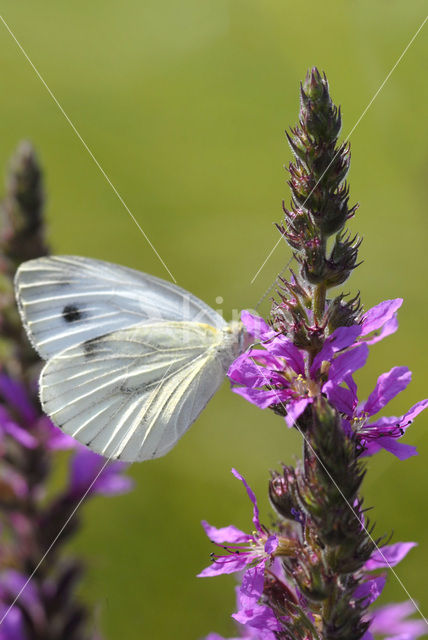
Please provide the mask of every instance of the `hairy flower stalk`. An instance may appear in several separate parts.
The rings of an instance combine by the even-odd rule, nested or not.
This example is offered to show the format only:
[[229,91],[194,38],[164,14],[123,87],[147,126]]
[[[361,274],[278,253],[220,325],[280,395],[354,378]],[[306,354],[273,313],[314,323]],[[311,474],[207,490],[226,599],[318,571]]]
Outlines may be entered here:
[[[268,323],[246,311],[241,316],[254,344],[231,365],[229,372],[234,391],[260,408],[269,408],[284,419],[288,427],[297,429],[303,437],[303,458],[296,467],[284,466],[281,472],[273,472],[269,485],[269,498],[278,518],[273,526],[265,528],[254,511],[255,534],[250,536],[232,527],[217,529],[205,523],[206,534],[224,550],[200,576],[244,570],[235,617],[243,637],[271,640],[370,640],[377,634],[411,640],[428,632],[423,621],[406,619],[415,610],[411,602],[372,611],[371,606],[383,589],[386,575],[378,571],[398,564],[415,543],[387,544],[375,535],[366,515],[360,488],[365,474],[364,458],[383,448],[402,460],[416,454],[415,448],[399,441],[415,416],[428,406],[428,400],[421,401],[400,417],[373,417],[411,381],[407,367],[395,367],[380,377],[366,402],[360,403],[353,373],[365,365],[370,346],[397,330],[396,313],[403,300],[386,300],[364,313],[358,296],[348,300],[343,294],[332,296],[330,290],[346,281],[357,264],[361,240],[347,231],[346,224],[358,208],[349,204],[349,188],[345,180],[350,164],[349,143],[337,143],[341,127],[341,112],[331,101],[327,79],[314,68],[309,71],[301,88],[299,123],[287,136],[295,158],[288,168],[292,195],[290,208],[284,206],[285,222],[277,227],[293,250],[298,266],[288,281],[282,280]],[[256,509],[255,496],[240,475],[234,472],[244,483]]]
[[[38,399],[37,380],[39,372],[38,358],[23,332],[13,294],[13,276],[20,262],[47,254],[43,213],[43,189],[41,171],[32,147],[26,142],[19,146],[12,160],[6,187],[6,197],[1,205],[0,244],[0,318],[1,326],[0,385],[0,640],[87,640],[100,637],[91,631],[89,612],[76,596],[75,589],[83,571],[82,562],[65,554],[64,543],[78,530],[79,521],[74,512],[80,502],[96,494],[111,495],[129,490],[131,480],[121,475],[124,465],[116,463],[105,466],[102,458],[78,445],[53,425],[41,411]],[[58,449],[73,449],[69,464],[68,485],[52,497],[51,478]]]

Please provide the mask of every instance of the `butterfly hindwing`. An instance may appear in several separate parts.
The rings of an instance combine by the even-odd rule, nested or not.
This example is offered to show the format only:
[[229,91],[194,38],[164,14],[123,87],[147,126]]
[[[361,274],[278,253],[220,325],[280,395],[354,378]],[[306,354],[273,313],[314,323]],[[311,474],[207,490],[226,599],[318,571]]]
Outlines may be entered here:
[[205,323],[220,329],[226,324],[219,314],[192,294],[169,282],[128,268],[94,259],[72,256],[56,256],[36,259],[24,263],[18,270],[15,281],[18,304],[25,328],[33,344],[43,358],[47,359],[70,347],[117,330],[152,321],[165,322],[175,320]]
[[104,336],[93,338],[65,350],[47,362],[41,374],[41,399],[44,410],[64,431],[102,455],[129,461],[150,459],[167,453],[197,417],[221,384],[228,366],[233,359],[233,353],[224,347],[222,331],[206,324],[191,322],[165,322],[147,324],[113,332]]

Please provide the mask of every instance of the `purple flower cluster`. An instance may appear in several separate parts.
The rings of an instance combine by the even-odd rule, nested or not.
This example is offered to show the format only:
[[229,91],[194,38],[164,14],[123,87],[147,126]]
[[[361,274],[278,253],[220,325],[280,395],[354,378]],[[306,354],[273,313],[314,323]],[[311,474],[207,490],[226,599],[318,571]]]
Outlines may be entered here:
[[251,348],[236,359],[229,369],[228,375],[233,384],[233,391],[261,408],[280,406],[286,410],[285,420],[288,426],[292,427],[308,406],[320,395],[324,395],[341,414],[343,427],[348,434],[354,434],[361,447],[361,455],[371,455],[382,448],[403,459],[416,454],[415,447],[396,441],[402,437],[415,417],[428,406],[428,400],[422,400],[400,417],[382,417],[372,420],[395,396],[406,388],[411,378],[411,372],[405,367],[395,367],[380,376],[373,391],[366,402],[359,402],[353,373],[365,365],[369,351],[368,346],[377,342],[396,331],[397,325],[396,312],[402,303],[401,299],[385,301],[370,309],[362,318],[361,323],[338,328],[325,339],[321,349],[313,358],[304,349],[299,349],[286,337],[267,325],[263,319],[244,311],[241,317],[247,331],[258,343],[259,348]]
[[[301,546],[296,530],[289,530],[286,537],[280,532],[267,528],[260,523],[256,496],[245,480],[236,470],[232,470],[233,475],[243,482],[253,506],[253,523],[256,531],[249,535],[232,525],[218,529],[203,521],[203,526],[209,539],[227,553],[212,554],[212,564],[200,573],[198,577],[210,577],[222,574],[239,573],[241,583],[237,591],[238,610],[231,616],[239,625],[240,637],[256,640],[276,640],[278,633],[285,632],[293,614],[278,616],[266,602],[266,593],[273,589],[286,592],[288,601],[294,602],[305,616],[307,624],[316,628],[317,622],[303,594],[286,578],[280,561],[296,553]],[[415,640],[427,632],[425,622],[408,618],[416,611],[413,602],[402,602],[373,610],[369,618],[369,626],[362,640],[374,640],[373,634],[387,635],[388,640]],[[375,550],[364,566],[362,580],[353,593],[353,602],[364,600],[368,607],[380,596],[385,585],[386,575],[378,571],[396,566],[416,544],[412,542],[387,545]],[[224,640],[218,634],[210,633],[205,640]]]
[[[71,599],[73,585],[80,570],[79,564],[58,558],[58,547],[77,527],[75,516],[57,541],[56,537],[80,503],[95,495],[116,495],[130,490],[133,482],[122,473],[127,466],[119,462],[109,462],[84,447],[55,427],[49,419],[41,413],[24,386],[4,373],[0,373],[0,492],[0,504],[7,508],[2,511],[2,539],[0,561],[0,640],[31,640],[42,637],[61,638],[68,628],[70,638],[90,638],[79,629],[84,610]],[[61,492],[46,502],[53,451],[72,449],[69,465],[68,482]],[[33,573],[42,557],[55,539],[56,553],[47,556],[42,571]],[[58,635],[53,634],[56,627]]]

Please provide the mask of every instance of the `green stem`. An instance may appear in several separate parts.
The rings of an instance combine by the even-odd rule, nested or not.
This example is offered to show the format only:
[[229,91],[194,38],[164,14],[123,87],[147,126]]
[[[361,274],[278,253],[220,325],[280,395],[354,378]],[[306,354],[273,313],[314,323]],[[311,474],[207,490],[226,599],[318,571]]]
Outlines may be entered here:
[[326,292],[326,285],[323,283],[321,283],[316,286],[314,290],[313,302],[313,306],[314,320],[318,325],[321,320],[325,310]]

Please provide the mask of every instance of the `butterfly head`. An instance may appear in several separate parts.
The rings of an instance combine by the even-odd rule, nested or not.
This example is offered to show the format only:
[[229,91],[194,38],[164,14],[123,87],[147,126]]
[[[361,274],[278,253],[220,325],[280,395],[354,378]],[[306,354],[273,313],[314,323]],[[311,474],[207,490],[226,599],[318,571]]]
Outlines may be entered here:
[[236,357],[243,353],[247,349],[249,337],[245,330],[244,324],[240,321],[232,321],[223,329],[226,339],[228,338],[235,357]]

